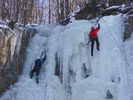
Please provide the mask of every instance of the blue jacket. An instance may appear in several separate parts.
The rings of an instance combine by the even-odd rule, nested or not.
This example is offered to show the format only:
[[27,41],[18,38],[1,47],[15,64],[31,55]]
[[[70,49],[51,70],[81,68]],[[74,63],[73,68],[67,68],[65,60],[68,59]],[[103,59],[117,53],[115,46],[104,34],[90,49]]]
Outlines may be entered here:
[[37,59],[35,62],[35,66],[37,67],[41,67],[45,60],[46,60],[46,56],[45,54],[44,58],[40,59]]

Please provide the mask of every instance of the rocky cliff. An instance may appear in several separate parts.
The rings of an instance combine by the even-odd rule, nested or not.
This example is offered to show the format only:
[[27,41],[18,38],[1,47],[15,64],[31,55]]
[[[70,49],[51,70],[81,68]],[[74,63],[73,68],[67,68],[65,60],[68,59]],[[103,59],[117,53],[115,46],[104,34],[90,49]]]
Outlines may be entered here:
[[22,73],[23,65],[23,63],[25,59],[25,53],[26,49],[29,39],[35,31],[36,30],[32,28],[28,29],[27,29],[20,27],[15,26],[14,30],[10,29],[7,25],[1,24],[0,25],[0,96],[5,91],[14,83],[18,80],[18,76]]

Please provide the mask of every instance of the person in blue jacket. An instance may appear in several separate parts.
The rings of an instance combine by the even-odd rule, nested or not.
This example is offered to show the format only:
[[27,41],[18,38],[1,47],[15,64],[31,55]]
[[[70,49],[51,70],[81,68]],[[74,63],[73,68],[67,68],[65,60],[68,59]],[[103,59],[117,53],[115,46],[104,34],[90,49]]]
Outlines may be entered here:
[[31,79],[36,71],[36,83],[39,83],[39,76],[42,64],[45,62],[46,58],[46,53],[44,57],[45,58],[40,59],[36,59],[35,61],[35,65],[33,69],[33,70],[30,71],[30,77]]

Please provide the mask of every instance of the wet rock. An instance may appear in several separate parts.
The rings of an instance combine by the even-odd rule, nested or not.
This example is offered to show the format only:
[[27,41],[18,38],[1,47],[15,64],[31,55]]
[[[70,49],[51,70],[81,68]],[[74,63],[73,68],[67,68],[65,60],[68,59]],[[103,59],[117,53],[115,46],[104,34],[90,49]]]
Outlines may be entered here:
[[[16,27],[15,26],[14,31],[7,27],[9,26],[4,27],[6,26],[5,25],[1,25],[0,28],[0,96],[4,92],[13,84],[18,80],[18,76],[21,75],[23,67],[23,65],[25,58],[25,54],[26,50],[30,37],[32,37],[35,32],[35,30],[31,29],[26,29],[18,27]],[[31,32],[32,31],[34,32]]]
[[130,38],[133,32],[133,16],[128,16],[125,22],[125,27],[123,41],[124,41],[129,38]]
[[109,90],[106,92],[106,99],[112,99],[113,97],[113,96]]
[[129,15],[128,18],[128,23],[132,25],[133,25],[133,14],[131,15]]

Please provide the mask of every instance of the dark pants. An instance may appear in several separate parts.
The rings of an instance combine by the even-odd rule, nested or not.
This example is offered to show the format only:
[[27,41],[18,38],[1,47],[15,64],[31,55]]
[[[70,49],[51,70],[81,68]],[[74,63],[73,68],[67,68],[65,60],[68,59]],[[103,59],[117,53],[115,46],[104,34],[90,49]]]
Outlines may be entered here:
[[36,72],[37,77],[38,76],[40,72],[40,67],[36,66],[35,66],[33,70],[30,72],[32,73]]
[[91,40],[91,56],[93,56],[93,51],[94,45],[94,41],[96,41],[97,47],[98,52],[99,50],[99,42],[98,38],[95,38]]
[[40,72],[41,67],[40,66],[36,66],[32,69],[34,70],[31,70],[30,75],[31,73],[31,79],[33,75],[36,71],[36,78],[38,81]]

